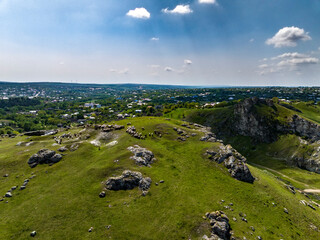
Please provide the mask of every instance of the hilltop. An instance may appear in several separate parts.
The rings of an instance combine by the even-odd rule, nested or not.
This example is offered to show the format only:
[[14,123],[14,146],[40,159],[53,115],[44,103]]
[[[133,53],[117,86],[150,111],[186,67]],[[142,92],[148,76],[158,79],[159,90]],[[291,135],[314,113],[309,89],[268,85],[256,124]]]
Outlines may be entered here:
[[[232,236],[236,239],[311,239],[319,239],[320,214],[317,199],[296,188],[294,195],[284,179],[254,164],[252,152],[244,149],[238,144],[226,145],[233,139],[221,141],[215,131],[200,125],[167,118],[143,117],[129,119],[97,125],[60,129],[55,135],[29,136],[22,135],[14,138],[3,138],[0,144],[0,173],[1,179],[0,190],[3,195],[14,186],[19,186],[12,191],[12,196],[0,202],[0,239],[29,239],[31,231],[36,231],[35,238],[46,239],[200,239],[205,235],[210,236],[210,221],[215,221],[219,213],[205,214],[209,212],[223,211],[229,220]],[[29,158],[42,149],[49,149],[61,155],[62,159],[57,162],[46,161],[31,167]],[[316,173],[309,175],[303,170],[290,170],[300,177],[305,175],[310,188],[319,186],[320,178]],[[136,145],[144,149],[143,155],[135,154]],[[253,181],[243,181],[244,173],[253,176]],[[111,189],[124,187],[128,190],[115,191]],[[126,175],[125,170],[130,170],[132,175]],[[149,160],[141,162],[140,156]],[[126,180],[122,176],[133,176]],[[26,189],[19,190],[24,184]]]

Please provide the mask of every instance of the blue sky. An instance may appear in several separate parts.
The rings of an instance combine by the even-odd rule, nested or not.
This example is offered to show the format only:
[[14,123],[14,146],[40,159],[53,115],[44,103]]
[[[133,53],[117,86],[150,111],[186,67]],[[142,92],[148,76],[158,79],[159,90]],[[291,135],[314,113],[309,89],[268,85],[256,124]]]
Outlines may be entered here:
[[53,0],[49,1],[33,0],[0,0],[0,81],[44,81],[108,83],[121,83],[125,82],[169,84],[202,85],[315,85],[320,86],[320,1],[316,0],[191,0],[187,1],[161,0]]

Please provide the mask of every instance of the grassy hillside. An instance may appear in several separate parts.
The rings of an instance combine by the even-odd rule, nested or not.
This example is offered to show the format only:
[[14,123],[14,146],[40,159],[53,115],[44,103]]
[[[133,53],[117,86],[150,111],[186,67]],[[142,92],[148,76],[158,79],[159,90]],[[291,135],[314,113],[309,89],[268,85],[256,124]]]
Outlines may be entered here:
[[[147,134],[156,130],[163,132],[162,138],[155,136],[140,140],[132,137],[123,130],[114,132],[111,138],[102,145],[100,149],[89,143],[98,136],[98,131],[88,131],[91,137],[81,143],[79,149],[73,152],[67,151],[62,161],[51,166],[39,165],[31,170],[27,163],[28,158],[42,148],[56,150],[61,146],[52,146],[54,142],[52,136],[36,137],[28,139],[24,136],[13,139],[3,139],[0,143],[0,191],[3,195],[13,186],[21,184],[34,173],[36,177],[31,179],[25,190],[14,190],[12,198],[0,202],[0,239],[30,239],[29,233],[35,229],[38,239],[200,239],[205,234],[209,234],[209,224],[202,217],[207,211],[224,210],[228,216],[235,236],[240,238],[255,239],[260,235],[265,239],[320,239],[320,233],[314,230],[312,226],[320,227],[320,209],[314,210],[299,203],[300,199],[309,200],[300,193],[294,195],[285,188],[282,182],[273,174],[253,165],[249,165],[251,172],[258,179],[252,184],[246,183],[233,179],[224,167],[210,161],[204,154],[207,149],[217,147],[218,143],[199,142],[202,133],[182,127],[180,120],[166,120],[162,118],[144,118],[129,119],[138,131]],[[114,175],[120,175],[124,169],[136,170],[151,178],[153,182],[148,195],[143,197],[138,189],[128,191],[108,192],[106,198],[99,198],[98,194],[103,188],[102,182]],[[137,166],[129,157],[133,154],[126,149],[135,143],[152,151],[157,159],[151,168]],[[176,141],[178,136],[172,127],[179,127],[190,133],[193,132],[198,134],[184,142]],[[20,141],[31,142],[35,142],[29,146],[15,146]],[[248,223],[240,220],[239,213],[245,213]],[[233,211],[223,208],[233,202]],[[320,175],[314,175],[312,180],[319,183]],[[116,146],[105,145],[109,142],[117,140]],[[129,120],[124,120],[116,124],[126,124]],[[82,129],[74,128],[71,132],[78,132]],[[289,214],[284,212],[283,207],[288,208]],[[250,226],[254,226],[255,232],[250,231]],[[221,110],[221,116],[229,111]],[[93,232],[88,232],[89,227],[93,227]],[[165,182],[156,186],[161,179]],[[7,173],[10,177],[1,177]],[[73,144],[71,139],[67,145]],[[111,225],[110,230],[105,227]],[[237,218],[236,222],[231,219]]]

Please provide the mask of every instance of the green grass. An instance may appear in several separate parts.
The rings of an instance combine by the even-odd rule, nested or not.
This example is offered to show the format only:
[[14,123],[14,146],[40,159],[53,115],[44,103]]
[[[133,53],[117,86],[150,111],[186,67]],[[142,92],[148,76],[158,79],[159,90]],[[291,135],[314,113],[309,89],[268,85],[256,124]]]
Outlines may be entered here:
[[299,114],[303,116],[309,119],[319,124],[320,122],[320,106],[318,105],[313,105],[303,102],[298,102],[292,104],[295,108],[299,109],[302,113]]
[[[190,239],[200,239],[205,234],[209,234],[209,224],[201,218],[207,211],[224,210],[230,219],[237,217],[237,222],[230,221],[235,236],[255,240],[259,234],[264,239],[318,239],[320,235],[309,227],[311,223],[320,227],[320,216],[318,212],[299,204],[299,200],[307,198],[300,194],[294,195],[284,188],[282,183],[274,175],[258,167],[250,166],[250,170],[257,179],[252,185],[233,179],[224,167],[210,161],[203,155],[206,149],[217,147],[217,143],[199,142],[200,131],[196,137],[191,137],[185,142],[175,141],[178,136],[172,128],[177,125],[189,132],[198,132],[180,126],[181,121],[145,117],[128,120],[140,131],[146,134],[155,130],[163,131],[163,137],[149,137],[145,140],[138,140],[129,136],[124,129],[118,132],[118,144],[111,147],[102,146],[100,150],[89,143],[97,134],[92,132],[92,138],[82,143],[76,152],[67,152],[62,161],[52,166],[40,165],[33,169],[28,166],[27,161],[32,154],[45,147],[56,150],[59,146],[51,146],[54,142],[52,136],[32,138],[35,143],[28,147],[14,145],[20,141],[28,141],[25,136],[12,139],[4,139],[0,144],[0,176],[9,173],[9,178],[0,177],[0,190],[2,195],[14,185],[19,185],[34,172],[36,176],[23,191],[17,190],[13,192],[13,199],[8,199],[8,203],[0,202],[0,239],[30,239],[29,235],[31,231],[36,230],[38,239]],[[107,192],[106,198],[101,199],[97,196],[103,187],[102,182],[112,175],[117,175],[126,169],[136,170],[152,178],[153,183],[147,196],[143,198],[138,188],[130,191]],[[137,144],[152,151],[157,159],[151,168],[138,166],[129,158],[132,154],[125,148]],[[239,212],[247,214],[248,223],[240,221]],[[225,210],[224,205],[232,202],[234,211]],[[256,230],[251,236],[249,226],[254,226]],[[164,184],[154,185],[161,179],[165,180]],[[284,206],[289,210],[289,214],[283,213]],[[87,232],[90,227],[94,228],[92,233]],[[109,231],[104,227],[111,224]],[[127,124],[125,120],[117,124]],[[319,182],[320,177],[314,176]],[[73,128],[74,132],[81,130]],[[113,163],[118,158],[119,163]],[[226,203],[221,204],[222,198]]]

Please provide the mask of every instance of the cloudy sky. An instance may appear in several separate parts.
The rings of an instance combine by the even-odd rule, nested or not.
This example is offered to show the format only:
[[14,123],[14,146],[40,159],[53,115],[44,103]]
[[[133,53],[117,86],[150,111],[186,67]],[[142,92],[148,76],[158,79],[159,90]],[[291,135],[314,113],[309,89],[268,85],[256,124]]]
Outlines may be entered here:
[[0,0],[0,81],[49,81],[90,83],[144,83],[202,85],[244,85],[248,86],[275,85],[315,85],[320,86],[320,0],[188,0],[71,0]]

